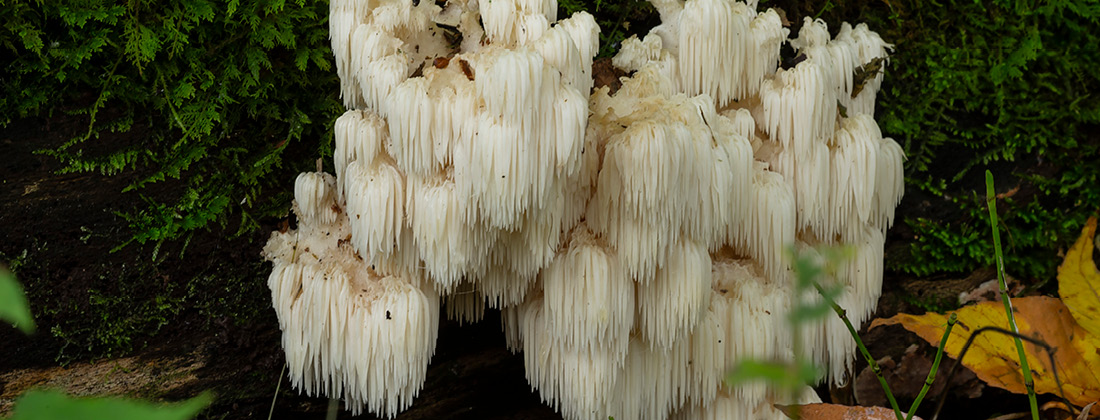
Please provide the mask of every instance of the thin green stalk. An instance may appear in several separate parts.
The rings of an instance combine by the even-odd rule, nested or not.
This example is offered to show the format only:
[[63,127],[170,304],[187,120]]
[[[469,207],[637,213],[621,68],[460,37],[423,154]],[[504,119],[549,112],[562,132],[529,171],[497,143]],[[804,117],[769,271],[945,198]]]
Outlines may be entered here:
[[277,399],[281,386],[283,376],[287,367],[287,363],[284,363],[278,379],[277,385],[271,406],[269,411],[268,420],[272,419]]
[[[788,317],[787,320],[791,328],[791,345],[792,351],[795,356],[794,360],[790,363],[786,363],[786,374],[787,378],[801,378],[800,370],[804,356],[802,341],[802,324],[792,317]],[[792,402],[798,401],[798,388],[797,381],[784,383],[784,385],[780,391],[785,395],[781,396]],[[803,294],[798,292],[801,288],[802,282],[795,282],[796,292],[789,296],[790,303],[792,308],[798,308],[802,306],[801,295]],[[790,418],[801,418],[801,408],[796,404],[792,404]],[[797,260],[797,256],[793,249],[789,250],[791,258]],[[805,278],[806,272],[797,272],[797,277],[800,279]],[[794,265],[797,271],[797,264]]]
[[[998,278],[1001,295],[1010,329],[1014,333],[1019,334],[1018,326],[1015,321],[1006,281],[1002,251],[1000,243],[996,205],[996,198],[992,172],[986,169],[987,205],[989,210],[994,242]],[[1023,345],[1019,337],[1014,337],[1025,385],[1028,395],[1032,420],[1039,420],[1037,402],[1032,375]]]
[[327,411],[326,420],[336,420],[338,415],[339,410],[338,399],[334,398],[329,398],[328,409]]
[[[792,330],[792,350],[796,357],[794,362],[789,364],[787,374],[790,377],[797,378],[801,376],[799,370],[801,367],[801,361],[803,356],[802,331],[802,324],[789,319]],[[783,392],[787,393],[786,397],[791,401],[794,402],[799,400],[797,386],[793,385],[784,388]],[[801,407],[797,404],[791,404],[794,406],[792,410],[793,418],[797,419],[801,418]],[[797,306],[800,293],[794,293],[791,297],[794,304]]]
[[948,319],[946,328],[935,357],[934,362],[928,374],[924,384],[918,395],[912,404],[904,420],[911,420],[920,404],[934,382],[936,374],[944,352],[945,347],[953,327],[957,321],[957,315],[953,312]]
[[846,326],[856,343],[858,348],[879,381],[898,420],[905,420],[905,419],[887,382],[881,373],[881,369],[865,346],[856,330],[846,315],[846,310],[839,306],[833,299],[829,298],[820,284],[814,282],[814,286],[822,297],[827,301]]

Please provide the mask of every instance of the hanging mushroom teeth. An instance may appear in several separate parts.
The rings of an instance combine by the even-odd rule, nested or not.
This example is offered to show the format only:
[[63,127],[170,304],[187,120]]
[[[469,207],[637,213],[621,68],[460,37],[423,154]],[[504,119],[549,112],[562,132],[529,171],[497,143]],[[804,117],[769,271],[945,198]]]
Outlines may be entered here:
[[547,317],[547,333],[555,340],[572,347],[595,346],[610,342],[625,343],[634,324],[635,298],[633,293],[622,293],[633,288],[633,284],[612,249],[597,237],[582,223],[572,231],[568,244],[539,275],[543,292],[543,315]]
[[456,287],[454,292],[444,298],[444,310],[448,319],[455,320],[461,325],[465,323],[475,323],[481,321],[484,317],[486,305],[481,297],[475,293],[473,284],[469,283],[463,283]]
[[597,127],[590,132],[601,142],[603,158],[594,194],[585,218],[593,229],[617,248],[629,274],[645,284],[666,261],[671,248],[682,235],[709,248],[722,242],[729,224],[746,216],[748,206],[736,199],[750,191],[751,146],[745,138],[737,135],[731,121],[715,112],[710,98],[704,95],[691,98],[681,95],[666,95],[671,82],[656,67],[650,66],[639,71],[611,98],[603,88],[594,95],[595,107],[590,124]]
[[296,189],[296,211],[300,217],[299,229],[273,233],[264,250],[264,256],[275,264],[268,281],[273,302],[283,333],[283,346],[287,354],[288,371],[292,385],[310,395],[329,395],[344,399],[352,413],[360,413],[365,406],[391,417],[411,404],[426,375],[426,367],[434,350],[438,327],[438,298],[433,290],[415,279],[377,274],[349,248],[339,242],[353,234],[344,213],[332,223],[305,214],[316,214],[335,205],[335,193],[318,194],[311,181],[323,179],[324,191],[335,191],[331,175],[319,176],[303,174]]
[[298,213],[304,223],[319,225],[329,225],[335,223],[341,214],[335,200],[336,192],[336,179],[332,175],[318,172],[307,172],[299,175],[295,183],[295,196],[298,197],[299,209]]
[[664,266],[658,269],[653,279],[646,283],[637,285],[637,333],[647,344],[659,349],[668,349],[691,334],[710,300],[711,289],[711,261],[705,246],[682,239],[670,252],[669,258]]

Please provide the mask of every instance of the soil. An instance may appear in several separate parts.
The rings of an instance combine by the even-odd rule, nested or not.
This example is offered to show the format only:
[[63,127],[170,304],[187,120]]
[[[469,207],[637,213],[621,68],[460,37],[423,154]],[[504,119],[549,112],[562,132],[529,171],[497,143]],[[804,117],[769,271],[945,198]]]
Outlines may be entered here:
[[[274,418],[295,419],[324,418],[330,408],[328,399],[305,397],[290,389],[281,372],[284,364],[278,324],[267,302],[267,266],[261,263],[260,250],[269,232],[277,229],[278,220],[264,220],[260,231],[234,239],[218,229],[198,232],[186,246],[176,243],[117,246],[132,237],[126,221],[116,214],[141,207],[141,195],[121,192],[138,175],[60,174],[57,160],[34,151],[58,145],[83,128],[81,118],[56,115],[52,120],[22,119],[0,131],[0,180],[0,223],[8,233],[0,245],[0,259],[14,268],[27,289],[38,324],[38,333],[28,337],[11,328],[0,328],[0,415],[4,415],[21,392],[38,387],[56,387],[77,395],[120,395],[178,401],[210,389],[219,398],[203,415],[210,418],[266,418],[273,408]],[[442,323],[437,349],[427,374],[427,382],[410,409],[400,414],[399,419],[559,419],[559,415],[532,391],[524,376],[522,355],[507,352],[498,313],[490,310],[480,324],[461,326],[452,321]],[[923,313],[922,303],[950,301],[993,277],[990,271],[964,276],[919,279],[888,272],[877,316],[889,316],[900,312]],[[862,334],[872,354],[882,358],[903,405],[915,396],[912,380],[920,380],[932,348],[899,327],[884,327]],[[124,298],[111,316],[126,316],[131,303],[135,312],[156,298],[183,299],[182,310],[152,321],[140,319],[120,326],[149,332],[123,345],[87,339],[94,329],[58,336],[65,328],[102,322],[103,299]],[[982,386],[965,373],[955,378],[945,418],[984,418],[993,412],[1021,412],[1024,399]],[[882,404],[864,373],[850,387],[819,390],[825,400],[841,403]],[[888,236],[887,259],[906,251],[907,232],[901,223]],[[906,196],[898,217],[930,211],[930,197]],[[139,126],[126,134],[107,134],[96,140],[105,147],[139,140],[144,132]],[[146,195],[171,197],[174,187],[169,181],[145,190]],[[229,287],[190,290],[196,284],[206,287],[221,278],[238,279]],[[246,310],[251,303],[260,312],[249,316],[226,315],[236,306]],[[103,354],[105,346],[121,354]],[[865,363],[857,362],[856,373],[865,369]],[[919,415],[930,416],[930,404]],[[338,418],[352,418],[344,410]]]

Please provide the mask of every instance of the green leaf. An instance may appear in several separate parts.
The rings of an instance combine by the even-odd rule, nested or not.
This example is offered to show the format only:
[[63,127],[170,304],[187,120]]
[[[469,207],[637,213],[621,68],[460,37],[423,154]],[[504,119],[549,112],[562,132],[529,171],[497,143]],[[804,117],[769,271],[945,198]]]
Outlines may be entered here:
[[186,82],[181,82],[176,88],[172,95],[176,98],[176,105],[180,104],[182,99],[189,99],[193,97],[196,91],[196,90],[193,84]]
[[825,318],[831,314],[833,310],[832,306],[828,302],[823,301],[815,303],[806,303],[792,309],[789,315],[791,322],[797,324],[805,323]]
[[136,64],[140,65],[152,61],[160,45],[160,41],[154,31],[147,26],[141,25],[131,22],[126,25],[125,32],[126,41],[125,46],[126,55]]
[[990,71],[990,76],[995,85],[1000,85],[1007,79],[1017,79],[1023,77],[1024,75],[1021,69],[1025,69],[1029,61],[1035,60],[1038,56],[1038,51],[1042,48],[1042,44],[1039,32],[1037,28],[1031,28],[1024,39],[1020,42],[1018,47],[1009,56],[1005,61],[994,66]]
[[212,402],[212,395],[204,394],[178,404],[159,404],[137,400],[104,397],[88,398],[71,397],[59,391],[49,390],[34,390],[26,393],[16,401],[11,420],[67,420],[71,419],[94,420],[178,420],[191,419]]
[[201,20],[208,21],[212,21],[215,15],[213,4],[207,1],[201,0],[191,0],[186,2],[186,6],[184,9],[190,19],[197,21]]
[[295,66],[301,71],[305,71],[310,58],[310,50],[302,48],[296,51],[295,54]]
[[36,54],[40,54],[44,44],[41,38],[42,32],[39,30],[28,25],[19,29],[17,33],[20,37],[25,48],[32,51]]
[[22,288],[13,274],[5,269],[0,269],[0,319],[11,322],[25,333],[30,334],[34,332],[35,326],[31,312],[30,312],[28,303]]
[[822,371],[812,364],[801,360],[796,364],[788,362],[753,360],[741,360],[726,378],[727,382],[735,386],[741,384],[758,381],[763,381],[776,387],[792,388],[815,382],[822,376]]

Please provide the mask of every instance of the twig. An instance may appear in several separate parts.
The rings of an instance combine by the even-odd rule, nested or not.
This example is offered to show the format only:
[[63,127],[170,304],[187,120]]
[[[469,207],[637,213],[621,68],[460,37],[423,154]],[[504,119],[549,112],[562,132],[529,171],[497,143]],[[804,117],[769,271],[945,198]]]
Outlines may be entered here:
[[986,169],[986,179],[987,205],[989,209],[991,225],[993,234],[997,270],[1002,300],[1010,329],[1016,334],[1014,339],[1023,375],[1025,388],[1027,389],[1029,403],[1033,420],[1039,420],[1037,403],[1033,380],[1023,344],[1018,335],[1019,330],[1015,321],[1005,275],[1004,265],[1000,242],[996,206],[996,197],[992,172]]
[[912,404],[906,416],[905,420],[911,420],[924,397],[931,387],[933,383],[941,361],[944,350],[952,329],[957,321],[957,315],[953,312],[948,319],[944,334],[942,338],[931,368],[928,374],[924,384],[918,395]]
[[840,318],[846,326],[857,345],[861,353],[877,377],[898,420],[905,420],[905,419],[887,382],[881,373],[881,369],[867,349],[861,339],[858,333],[846,315],[846,310],[841,307],[832,299],[827,295],[821,285],[814,281],[813,285],[825,300],[829,303],[833,310]]
[[992,331],[1012,336],[1017,340],[1023,340],[1042,348],[1046,351],[1059,392],[1062,399],[1070,409],[1073,415],[1073,406],[1065,396],[1065,395],[1058,371],[1054,356],[1055,349],[1050,346],[1046,343],[1040,340],[1007,330],[1003,328],[992,326],[985,326],[974,331],[970,336],[962,348],[957,359],[948,372],[945,386],[940,395],[937,407],[931,419],[936,420],[945,402],[950,386],[950,382],[966,354],[976,337],[985,332]]

